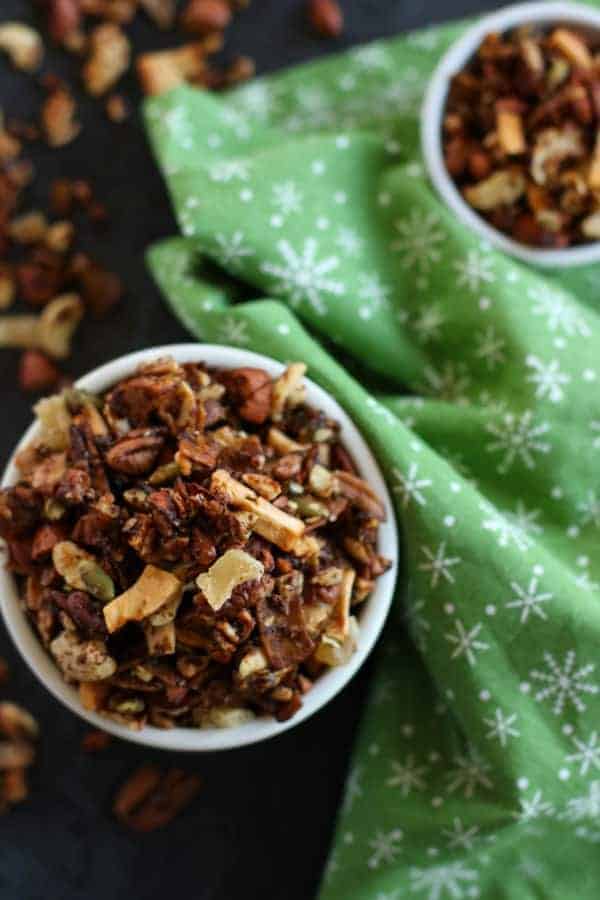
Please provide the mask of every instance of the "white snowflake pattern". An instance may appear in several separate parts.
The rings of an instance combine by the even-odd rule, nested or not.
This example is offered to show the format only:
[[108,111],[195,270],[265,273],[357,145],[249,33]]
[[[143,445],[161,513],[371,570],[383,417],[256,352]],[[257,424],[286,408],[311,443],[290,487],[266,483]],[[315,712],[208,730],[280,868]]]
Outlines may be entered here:
[[342,806],[342,810],[345,814],[350,812],[356,800],[360,798],[363,794],[363,790],[361,780],[363,771],[361,765],[354,765],[349,774],[346,783]]
[[413,210],[409,216],[395,221],[394,226],[400,237],[391,243],[391,249],[402,255],[403,263],[406,268],[415,268],[422,272],[427,272],[432,265],[440,261],[441,257],[441,250],[440,245],[445,241],[445,236],[440,226],[440,218],[438,214],[429,211],[425,216],[421,210]]
[[492,284],[495,280],[495,275],[492,268],[493,263],[491,257],[483,255],[474,250],[469,250],[464,258],[454,262],[453,267],[457,273],[457,287],[465,287],[472,292],[477,292],[483,284]]
[[335,240],[336,246],[346,255],[350,257],[359,253],[363,247],[363,241],[354,229],[343,226],[338,229]]
[[542,702],[548,699],[553,700],[552,712],[556,715],[560,715],[567,704],[571,704],[579,713],[586,709],[586,705],[581,696],[587,694],[596,694],[599,690],[598,685],[587,680],[595,668],[595,664],[589,663],[576,668],[576,654],[574,649],[566,652],[562,666],[549,651],[545,652],[543,657],[546,667],[546,671],[535,669],[530,672],[531,679],[543,686],[535,693],[535,701]]
[[233,180],[240,180],[244,181],[248,180],[250,164],[248,161],[238,160],[222,160],[211,166],[209,173],[211,180],[223,183],[227,183]]
[[491,503],[485,502],[480,503],[480,508],[484,513],[482,524],[483,529],[496,535],[498,545],[502,547],[512,546],[524,553],[532,546],[533,541],[531,535],[541,533],[541,526],[537,525],[536,520],[540,513],[539,509],[527,511],[522,502],[518,501],[515,512],[497,510]]
[[423,387],[425,392],[435,394],[437,399],[462,405],[469,404],[468,391],[471,384],[471,379],[464,363],[454,363],[448,359],[442,369],[438,370],[429,365],[424,368],[425,383]]
[[540,399],[547,398],[553,404],[561,403],[564,398],[564,386],[570,383],[571,377],[566,373],[561,371],[559,361],[555,359],[548,363],[544,363],[536,356],[529,354],[526,358],[526,365],[533,371],[524,379],[536,386],[535,396]]
[[423,307],[419,315],[414,321],[412,326],[421,342],[426,343],[440,339],[441,335],[441,329],[446,321],[446,317],[443,313],[439,304],[434,303]]
[[498,336],[493,326],[489,326],[484,330],[476,334],[476,345],[475,356],[485,362],[489,371],[493,371],[500,365],[506,361],[506,357],[504,351],[506,344],[505,340]]
[[573,797],[567,801],[564,811],[560,814],[560,818],[572,822],[578,822],[587,819],[596,820],[600,818],[600,781],[595,780],[590,783],[587,795]]
[[586,826],[578,826],[575,830],[575,835],[579,838],[589,843],[596,844],[600,844],[600,830],[589,828]]
[[423,614],[426,602],[422,599],[418,599],[408,604],[406,610],[406,617],[409,630],[417,647],[422,652],[426,649],[428,635],[431,629],[430,623]]
[[372,851],[367,863],[369,868],[376,869],[382,864],[388,864],[394,861],[401,850],[400,843],[403,837],[403,833],[401,829],[397,828],[386,832],[378,829],[373,837],[368,843]]
[[539,878],[543,873],[543,868],[538,861],[530,857],[523,857],[517,867],[519,873],[529,878]]
[[461,790],[465,799],[471,799],[479,788],[492,789],[494,785],[488,773],[491,771],[491,767],[474,748],[470,747],[466,753],[457,755],[453,758],[454,768],[449,771],[447,789],[450,794]]
[[579,774],[585,776],[591,768],[600,769],[600,744],[598,741],[598,733],[595,729],[590,734],[587,742],[574,735],[571,739],[576,749],[576,751],[566,756],[565,761],[569,763],[576,763],[580,765]]
[[393,492],[401,498],[403,508],[407,508],[412,499],[418,506],[425,506],[427,502],[423,492],[427,489],[432,486],[432,481],[427,478],[419,478],[419,464],[414,462],[409,465],[408,473],[406,475],[397,468],[392,470],[396,483],[393,488]]
[[522,500],[518,500],[514,511],[506,511],[505,516],[524,533],[529,536],[542,534],[544,530],[538,521],[541,514],[541,509],[527,509]]
[[520,732],[515,726],[517,719],[517,713],[506,715],[500,708],[496,708],[493,718],[483,718],[484,724],[488,726],[489,730],[486,734],[486,738],[491,739],[497,739],[503,748],[506,746],[510,737],[520,737]]
[[375,273],[360,273],[358,277],[357,288],[357,296],[363,302],[363,306],[359,310],[359,314],[363,318],[371,318],[375,311],[387,303],[391,290],[390,286],[383,283],[379,276]]
[[479,878],[476,870],[469,868],[461,861],[455,861],[426,868],[414,867],[410,868],[411,892],[427,892],[427,900],[442,900],[447,897],[457,900],[467,897],[479,897],[479,890],[473,891]]
[[273,185],[272,190],[272,203],[281,215],[285,216],[302,212],[303,195],[299,190],[295,182],[288,180]]
[[450,570],[454,566],[458,565],[461,561],[460,557],[446,556],[446,542],[442,541],[435,552],[430,548],[422,545],[421,550],[427,559],[418,566],[419,570],[430,573],[430,587],[434,589],[442,578],[451,583],[454,583],[454,576]]
[[239,111],[232,107],[223,106],[219,115],[220,121],[227,127],[231,129],[240,140],[247,140],[251,134],[251,129],[248,123],[247,117]]
[[231,316],[227,316],[220,325],[219,332],[219,337],[225,344],[242,345],[248,344],[250,339],[248,335],[246,322],[238,318]]
[[402,796],[406,797],[413,791],[422,791],[426,789],[426,783],[424,776],[428,770],[428,766],[424,765],[418,765],[413,754],[408,754],[402,763],[397,760],[391,762],[392,775],[387,779],[385,783],[387,787],[399,787]]
[[550,802],[543,800],[543,795],[541,790],[536,790],[531,798],[523,797],[519,797],[519,809],[513,813],[513,817],[522,824],[531,822],[543,817],[552,817],[555,812],[554,806]]
[[239,109],[245,112],[248,116],[262,120],[268,117],[273,107],[274,101],[274,96],[272,88],[266,83],[258,80],[254,80],[249,84],[237,89],[231,99]]
[[318,259],[318,242],[313,238],[306,238],[301,251],[296,251],[288,240],[280,240],[277,245],[277,249],[283,259],[281,263],[266,262],[261,265],[261,271],[275,279],[274,290],[287,296],[292,305],[296,305],[305,299],[319,315],[324,315],[326,311],[322,295],[327,294],[339,296],[344,293],[344,285],[329,274],[338,268],[339,260],[335,255]]
[[366,71],[380,71],[389,68],[390,62],[388,54],[384,47],[378,44],[371,44],[360,47],[351,53],[351,59],[362,69]]
[[527,587],[523,587],[514,581],[511,581],[511,587],[515,595],[510,601],[505,604],[506,608],[512,609],[516,609],[520,611],[520,623],[524,624],[528,621],[530,614],[543,620],[547,620],[547,616],[541,604],[545,603],[554,598],[551,592],[538,592],[539,579],[535,576],[532,576]]
[[577,508],[580,513],[580,523],[583,527],[591,523],[595,528],[600,528],[600,499],[594,490],[590,489],[587,493],[585,499],[577,504]]
[[528,296],[533,302],[531,310],[534,315],[544,318],[549,331],[572,337],[576,336],[587,337],[591,336],[591,330],[587,323],[583,313],[578,307],[576,302],[559,291],[545,286],[531,288],[528,292]]
[[470,666],[475,666],[477,659],[476,654],[489,649],[489,645],[483,641],[477,638],[483,626],[479,622],[468,631],[460,619],[454,621],[455,634],[451,632],[444,635],[447,641],[455,646],[451,654],[451,659],[455,659],[464,656]]
[[590,428],[596,435],[592,441],[592,449],[600,449],[600,420],[594,420],[590,422]]
[[244,235],[242,231],[237,230],[231,235],[226,235],[221,233],[215,234],[216,247],[214,252],[221,265],[225,267],[238,268],[241,264],[243,260],[254,255],[254,250],[244,243]]
[[527,410],[520,415],[508,413],[503,416],[500,423],[488,423],[484,428],[496,439],[486,445],[486,450],[491,453],[502,452],[502,458],[496,470],[502,474],[508,472],[516,460],[520,460],[527,469],[534,469],[536,465],[535,454],[545,454],[550,452],[550,444],[542,438],[550,431],[550,425],[546,422],[537,423],[531,410]]
[[410,69],[405,71],[400,79],[386,86],[378,95],[376,99],[379,104],[382,118],[389,118],[391,107],[398,113],[404,114],[414,112],[418,109],[423,96],[425,85],[424,81],[418,77],[418,73]]
[[447,840],[447,845],[449,849],[463,849],[468,851],[472,849],[477,841],[480,840],[479,834],[480,828],[476,825],[469,827],[465,826],[459,817],[454,817],[452,828],[442,830],[442,834]]

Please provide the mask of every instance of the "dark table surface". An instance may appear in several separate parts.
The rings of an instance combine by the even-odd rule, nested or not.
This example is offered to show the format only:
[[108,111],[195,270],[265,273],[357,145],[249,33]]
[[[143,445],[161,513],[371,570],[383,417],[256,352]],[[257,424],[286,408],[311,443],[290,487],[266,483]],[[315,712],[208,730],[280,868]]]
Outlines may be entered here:
[[[4,631],[0,629],[0,653],[12,667],[9,696],[24,702],[41,721],[42,739],[29,800],[0,821],[0,900],[154,900],[165,896],[209,900],[307,900],[314,897],[327,852],[354,735],[367,694],[369,665],[327,709],[303,725],[265,744],[236,751],[187,757],[151,751],[117,740],[99,756],[84,755],[79,748],[86,726],[52,699],[22,664]],[[57,153],[41,146],[35,154],[39,175],[31,195],[31,206],[43,203],[51,180],[61,174],[91,178],[110,208],[113,226],[100,238],[89,236],[90,250],[124,278],[128,297],[116,314],[103,323],[83,323],[68,370],[75,377],[111,358],[133,350],[186,339],[188,335],[167,310],[143,263],[143,250],[153,241],[176,231],[163,185],[150,157],[138,116],[120,127],[107,122],[100,105],[81,97],[84,132],[73,144]],[[452,3],[392,0],[345,0],[346,24],[344,38],[336,42],[320,41],[310,35],[303,13],[304,0],[255,0],[231,27],[226,52],[252,55],[260,74],[351,45],[439,21],[494,8],[491,0],[456,0]],[[125,832],[111,819],[110,802],[116,786],[136,764],[149,759],[189,768],[201,774],[205,788],[195,804],[166,830],[139,837]],[[2,463],[31,417],[28,400],[15,388],[17,353],[0,352],[1,411],[0,452]],[[0,63],[0,105],[8,115],[33,116],[41,98],[31,79],[11,71],[2,59]],[[133,30],[136,49],[156,48],[174,41],[140,21]],[[0,19],[31,18],[32,2],[0,0]],[[74,62],[51,51],[48,66],[54,71],[75,74]],[[126,77],[123,87],[130,98],[139,97],[133,76]]]

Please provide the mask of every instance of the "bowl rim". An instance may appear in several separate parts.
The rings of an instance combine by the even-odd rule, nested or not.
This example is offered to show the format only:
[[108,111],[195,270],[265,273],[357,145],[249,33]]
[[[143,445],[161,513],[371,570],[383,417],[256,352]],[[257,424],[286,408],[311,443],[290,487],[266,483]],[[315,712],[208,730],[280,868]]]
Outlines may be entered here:
[[451,44],[438,63],[431,77],[421,109],[420,121],[421,149],[429,176],[440,197],[459,219],[490,243],[514,257],[533,265],[561,268],[569,266],[590,264],[600,260],[600,241],[558,250],[533,248],[512,239],[488,223],[466,203],[446,169],[442,149],[442,120],[446,102],[450,78],[460,70],[473,54],[487,33],[494,31],[502,32],[521,24],[536,22],[541,24],[569,22],[600,28],[600,10],[574,3],[548,2],[521,3],[504,7],[479,19]]
[[[125,740],[166,750],[194,752],[208,752],[242,747],[274,737],[301,723],[321,709],[346,686],[362,665],[373,648],[383,627],[393,599],[398,568],[398,535],[392,501],[379,466],[361,433],[335,398],[310,379],[306,377],[307,401],[325,411],[340,422],[342,438],[354,456],[359,470],[381,497],[386,507],[387,521],[381,525],[379,550],[392,560],[392,567],[377,580],[375,590],[362,607],[357,649],[347,664],[330,670],[322,675],[303,699],[303,705],[292,718],[282,723],[266,716],[229,729],[174,728],[166,731],[147,724],[137,732],[82,707],[76,688],[64,681],[60,671],[39,639],[21,607],[15,578],[4,567],[0,566],[0,610],[8,632],[21,655],[33,673],[57,700],[90,724]],[[285,365],[268,356],[239,348],[210,344],[184,343],[154,347],[124,355],[94,369],[76,381],[75,386],[92,391],[103,391],[133,372],[141,363],[169,355],[179,362],[205,362],[212,366],[234,367],[246,365],[260,366],[275,377],[285,369]],[[2,476],[1,487],[13,485],[18,475],[14,461],[16,453],[34,437],[38,426],[35,421],[26,431],[12,453]]]

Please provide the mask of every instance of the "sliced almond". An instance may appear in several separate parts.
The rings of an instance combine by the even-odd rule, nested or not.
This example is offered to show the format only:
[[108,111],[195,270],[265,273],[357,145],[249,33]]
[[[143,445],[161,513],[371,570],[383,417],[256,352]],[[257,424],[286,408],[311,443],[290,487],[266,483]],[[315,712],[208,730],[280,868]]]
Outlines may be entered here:
[[289,437],[279,429],[275,427],[271,427],[268,432],[267,437],[267,444],[273,448],[278,455],[282,456],[291,453],[307,451],[307,446],[296,441]]
[[286,405],[289,401],[291,397],[295,396],[302,385],[307,368],[305,364],[297,362],[290,364],[284,372],[273,384],[273,388],[271,404],[271,417],[274,422],[281,419]]
[[247,473],[242,476],[242,480],[253,490],[261,496],[270,501],[275,499],[281,492],[281,485],[275,480],[265,475],[258,473]]

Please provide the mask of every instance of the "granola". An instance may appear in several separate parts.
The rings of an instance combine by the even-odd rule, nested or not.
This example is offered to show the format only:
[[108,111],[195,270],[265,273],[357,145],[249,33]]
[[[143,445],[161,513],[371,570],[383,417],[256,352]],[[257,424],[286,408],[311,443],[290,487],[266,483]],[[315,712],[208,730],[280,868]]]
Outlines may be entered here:
[[444,118],[443,143],[446,167],[468,204],[478,211],[490,224],[521,243],[545,248],[562,248],[600,239],[600,39],[597,33],[559,25],[545,29],[532,26],[521,27],[502,35],[495,33],[488,34],[467,67],[452,78]]
[[40,429],[36,441],[18,454],[19,483],[0,492],[0,533],[7,543],[10,570],[20,579],[23,606],[67,681],[78,685],[82,705],[132,727],[229,727],[266,714],[282,721],[294,715],[315,678],[329,667],[345,663],[355,650],[359,624],[356,613],[390,563],[378,553],[378,529],[386,515],[383,503],[355,469],[352,458],[340,442],[339,424],[304,402],[304,366],[295,362],[276,380],[259,368],[209,369],[202,364],[179,364],[167,358],[144,365],[100,397],[73,388],[37,404]]

